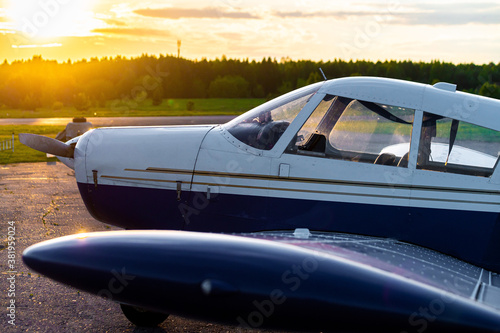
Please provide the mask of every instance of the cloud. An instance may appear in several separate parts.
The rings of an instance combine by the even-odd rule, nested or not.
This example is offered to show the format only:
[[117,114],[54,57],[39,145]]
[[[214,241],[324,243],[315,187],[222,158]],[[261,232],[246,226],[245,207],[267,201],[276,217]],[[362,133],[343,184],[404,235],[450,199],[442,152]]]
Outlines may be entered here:
[[254,15],[250,13],[245,12],[227,11],[216,8],[212,8],[208,7],[210,8],[198,9],[180,8],[144,9],[135,10],[134,13],[144,16],[151,17],[171,19],[190,18],[221,18],[244,19],[258,19],[259,17]]
[[38,45],[39,44],[29,45],[12,45],[12,48],[18,49],[31,48],[44,48],[59,47],[63,46],[63,44],[57,43],[52,43],[48,44],[44,44]]
[[394,15],[396,22],[411,25],[429,25],[433,26],[438,25],[462,25],[474,23],[475,24],[483,24],[487,25],[494,24],[500,24],[500,5],[492,3],[458,3],[454,5],[434,4],[421,4],[414,7],[414,11]]
[[225,39],[236,41],[236,40],[240,41],[243,39],[244,35],[245,34],[240,33],[230,32],[219,32],[221,33],[216,33],[216,35]]
[[311,12],[289,11],[274,11],[273,16],[281,18],[330,18],[342,20],[352,17],[372,17],[376,20],[383,18],[388,24],[419,25],[428,25],[432,26],[441,25],[445,25],[449,26],[470,24],[470,23],[487,25],[494,24],[500,24],[500,5],[494,3],[484,2],[482,3],[459,3],[451,5],[449,4],[435,4],[425,3],[414,5],[402,5],[396,9],[383,8],[383,5],[372,5],[373,11],[369,10],[365,11],[317,11]]
[[99,19],[109,25],[116,26],[126,26],[126,23],[122,21],[111,19],[107,19],[101,18],[103,19]]
[[286,12],[282,11],[274,11],[273,15],[282,18],[302,18],[325,17],[329,17],[339,19],[345,19],[348,17],[371,16],[377,15],[377,13],[372,12],[350,11],[326,11],[310,12],[290,11]]
[[163,36],[161,37],[172,36],[168,31],[152,29],[132,28],[102,28],[98,29],[95,29],[91,32],[105,34],[120,35],[143,36],[141,37]]
[[430,26],[445,25],[449,26],[458,25],[462,25],[474,23],[475,24],[483,24],[487,25],[496,24],[500,24],[500,13],[490,13],[486,14],[470,13],[451,15],[451,13],[433,13],[424,15],[412,14],[404,14],[397,17],[393,23],[398,23],[408,25],[432,25]]

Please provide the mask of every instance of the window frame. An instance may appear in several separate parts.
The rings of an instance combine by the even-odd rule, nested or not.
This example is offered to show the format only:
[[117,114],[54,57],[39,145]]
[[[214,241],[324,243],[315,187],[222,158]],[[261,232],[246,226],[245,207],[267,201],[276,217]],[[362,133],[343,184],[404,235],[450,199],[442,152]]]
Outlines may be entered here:
[[[451,120],[455,120],[475,126],[499,132],[498,130],[477,124],[468,120],[464,120],[459,117],[452,117],[425,110],[419,110],[415,112],[414,124],[411,138],[415,137],[415,142],[412,138],[412,144],[414,142],[417,144],[410,146],[410,151],[408,168],[415,172],[422,172],[426,173],[430,172],[436,175],[444,175],[457,176],[474,177],[470,179],[486,179],[493,183],[500,183],[500,172],[498,167],[500,159],[500,156],[497,156],[497,160],[489,176],[484,176],[464,173],[449,171],[442,171],[430,169],[418,168],[418,156],[420,149],[424,113],[428,113],[450,119]],[[467,168],[469,166],[463,166]]]
[[324,82],[318,82],[318,83],[301,88],[276,98],[277,99],[284,98],[288,95],[291,95],[297,93],[301,90],[307,91],[308,89],[312,91],[312,95],[308,101],[298,113],[271,149],[267,150],[261,149],[251,146],[235,137],[228,129],[228,125],[240,121],[245,118],[246,114],[251,112],[256,109],[261,107],[266,104],[271,104],[274,100],[264,103],[253,109],[246,112],[227,123],[220,126],[221,129],[227,139],[234,145],[243,150],[255,155],[269,157],[278,157],[282,155],[285,150],[287,144],[282,142],[289,142],[285,138],[289,137],[291,132],[304,117],[306,117],[304,123],[320,102],[325,95],[326,94],[320,92]]
[[[316,105],[302,124],[295,132],[288,145],[284,153],[302,156],[307,156],[318,157],[340,161],[349,162],[356,162],[366,164],[373,164],[382,153],[340,150],[329,142],[333,130],[342,117],[349,106],[355,102],[359,103],[369,111],[380,116],[381,118],[390,119],[365,105],[368,104],[374,104],[385,109],[385,104],[391,107],[407,109],[413,113],[413,118],[411,122],[406,124],[412,127],[409,139],[409,153],[411,151],[413,144],[414,127],[416,116],[418,110],[406,106],[390,105],[390,103],[379,103],[371,101],[337,95],[333,95],[329,93],[325,93],[320,101]],[[295,140],[300,131],[314,113],[328,95],[333,104],[330,104],[321,118],[316,125],[316,131],[324,123],[325,117],[329,116],[335,120],[335,124],[327,126],[330,128],[327,137],[324,133],[314,133],[314,131],[308,136],[306,141],[311,141],[315,134],[318,134],[324,137],[328,143],[325,144],[331,148],[323,152],[312,150],[302,150],[298,149]],[[361,158],[358,161],[341,158],[337,158],[332,155],[327,154],[328,150],[332,151],[335,150],[342,154],[356,158]],[[330,114],[335,103],[344,103],[344,107],[338,117]],[[388,112],[391,119],[394,123],[404,123],[402,119],[395,115]],[[384,165],[386,166],[403,168],[408,169],[410,165],[401,166],[396,164],[392,165]],[[370,161],[364,161],[369,157]],[[378,164],[380,167],[384,164]],[[402,156],[398,156],[401,160]]]
[[284,154],[290,142],[295,136],[299,131],[311,115],[327,94],[322,92],[321,91],[321,87],[311,98],[307,104],[303,108],[295,118],[271,150],[263,152],[263,156],[277,158]]

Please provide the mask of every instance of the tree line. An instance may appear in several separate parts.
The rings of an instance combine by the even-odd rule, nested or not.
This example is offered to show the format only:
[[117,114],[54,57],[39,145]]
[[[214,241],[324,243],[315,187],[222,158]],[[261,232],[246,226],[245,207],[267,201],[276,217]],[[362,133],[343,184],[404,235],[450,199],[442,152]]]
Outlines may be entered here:
[[4,62],[0,67],[0,107],[32,110],[43,107],[57,109],[67,106],[72,106],[82,110],[91,107],[104,107],[119,101],[138,103],[150,98],[153,105],[160,105],[163,99],[178,98],[271,98],[303,86],[323,80],[318,68],[323,70],[328,79],[350,76],[379,76],[432,84],[439,81],[456,83],[460,90],[496,98],[500,98],[500,64],[489,63],[484,65],[466,64],[455,64],[438,61],[428,62],[394,61],[374,62],[361,60],[355,61],[336,60],[325,62],[317,62],[306,60],[277,59],[265,58],[260,61],[221,58],[213,60],[192,60],[166,55],[155,56],[144,55],[134,58],[117,57],[74,61],[70,60],[60,63],[37,56],[25,61]]

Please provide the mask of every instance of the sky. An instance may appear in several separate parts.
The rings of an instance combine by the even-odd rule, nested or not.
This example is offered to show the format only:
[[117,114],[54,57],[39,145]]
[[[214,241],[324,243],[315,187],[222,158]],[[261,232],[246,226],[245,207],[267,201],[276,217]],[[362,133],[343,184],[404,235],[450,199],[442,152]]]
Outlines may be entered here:
[[318,0],[213,0],[209,1],[191,0],[143,1],[99,0],[0,0],[0,61],[7,60],[28,59],[36,55],[60,61],[119,55],[129,57],[142,55],[177,54],[177,41],[181,40],[181,56],[190,59],[213,59],[222,57],[259,60],[263,57],[320,60],[326,61],[334,59],[382,61],[386,60],[439,61],[481,64],[500,61],[500,0],[459,1],[369,0],[342,1]]

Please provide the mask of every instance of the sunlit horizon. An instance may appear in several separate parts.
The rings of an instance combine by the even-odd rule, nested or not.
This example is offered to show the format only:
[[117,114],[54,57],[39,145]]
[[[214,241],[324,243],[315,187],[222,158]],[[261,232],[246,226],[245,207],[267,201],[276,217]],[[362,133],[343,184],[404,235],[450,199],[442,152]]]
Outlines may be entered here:
[[128,1],[106,0],[101,1],[69,0],[0,0],[0,61],[28,60],[36,56],[61,62],[85,59],[122,56],[129,58],[143,55],[177,55],[177,41],[181,40],[181,57],[193,60],[222,58],[260,60],[264,58],[323,61],[338,59],[351,60],[383,61],[387,60],[425,62],[436,60],[446,62],[483,64],[500,62],[500,1],[488,1],[480,3],[469,1],[454,2],[449,0],[437,2],[369,0],[360,0],[355,2],[316,0],[278,1],[246,0],[218,0],[208,3],[197,0],[181,1]]

